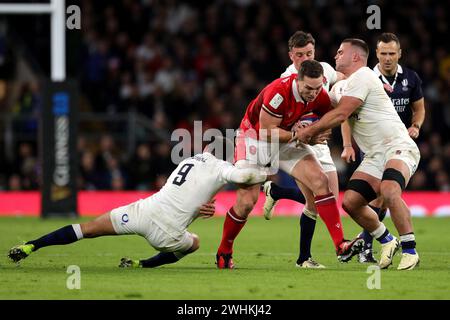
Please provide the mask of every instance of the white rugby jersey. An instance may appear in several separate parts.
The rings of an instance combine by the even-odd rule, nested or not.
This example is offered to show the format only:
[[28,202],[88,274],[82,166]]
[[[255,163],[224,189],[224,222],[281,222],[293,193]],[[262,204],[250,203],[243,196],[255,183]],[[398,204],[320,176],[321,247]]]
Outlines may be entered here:
[[144,205],[151,213],[157,224],[163,223],[165,228],[168,226],[174,229],[182,231],[187,228],[198,215],[199,208],[204,204],[208,203],[215,194],[227,183],[236,183],[253,184],[263,182],[268,176],[259,169],[253,168],[237,168],[228,162],[218,159],[210,153],[205,152],[183,160],[172,173],[165,184],[159,192],[144,200]]
[[[334,68],[329,64],[325,62],[320,62],[324,70],[324,82],[323,87],[328,91],[329,91],[331,86],[337,81],[337,74]],[[292,63],[291,65],[287,67],[284,73],[282,73],[280,77],[285,77],[295,73],[297,75],[298,71]]]
[[349,117],[349,123],[352,129],[352,134],[356,142],[364,153],[369,153],[377,150],[381,147],[382,149],[405,144],[415,146],[414,141],[410,138],[406,128],[397,113],[389,97],[386,93],[381,82],[373,71],[367,67],[362,67],[348,77],[341,88],[341,92],[342,96],[349,96],[357,98],[363,101],[362,105]]

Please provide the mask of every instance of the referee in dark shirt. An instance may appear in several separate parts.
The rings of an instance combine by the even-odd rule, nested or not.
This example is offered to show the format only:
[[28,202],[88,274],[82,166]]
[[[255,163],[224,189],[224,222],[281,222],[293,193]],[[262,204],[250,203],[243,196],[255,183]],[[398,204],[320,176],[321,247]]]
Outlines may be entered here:
[[[376,54],[378,59],[378,63],[372,70],[377,74],[402,121],[405,125],[411,138],[416,140],[420,134],[420,130],[425,118],[425,110],[423,93],[421,86],[422,82],[417,73],[410,69],[399,65],[398,62],[402,54],[400,43],[396,35],[392,33],[383,33],[377,40]],[[376,263],[372,250],[372,237],[367,231],[363,231],[361,235],[365,241],[365,248],[358,256],[358,261],[362,263]],[[381,222],[384,218],[386,213],[386,209],[380,209],[382,204],[379,198],[370,203],[370,206],[379,216]],[[353,148],[349,145],[344,143],[344,151],[341,157],[348,162],[355,159],[355,154]]]
[[401,119],[407,128],[411,138],[415,139],[419,136],[420,130],[425,118],[425,112],[424,99],[421,86],[422,82],[417,73],[410,69],[401,66],[397,63],[401,57],[402,52],[400,47],[400,43],[396,35],[392,33],[383,33],[378,39],[376,53],[379,62],[373,69],[383,83],[386,92],[390,97],[395,108]]

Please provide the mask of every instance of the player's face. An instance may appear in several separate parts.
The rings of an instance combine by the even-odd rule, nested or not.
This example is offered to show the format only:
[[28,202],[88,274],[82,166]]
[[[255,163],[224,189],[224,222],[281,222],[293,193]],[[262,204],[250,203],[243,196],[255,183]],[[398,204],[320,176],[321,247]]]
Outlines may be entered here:
[[337,53],[335,57],[336,65],[336,70],[345,74],[345,72],[350,66],[352,62],[352,51],[351,44],[349,43],[342,43],[337,51]]
[[376,50],[376,54],[379,62],[381,71],[386,74],[393,74],[397,69],[398,62],[401,56],[401,50],[398,45],[395,41],[388,42],[390,43],[379,42]]
[[291,60],[294,64],[295,67],[298,71],[302,62],[306,60],[312,60],[314,59],[315,51],[314,45],[310,43],[303,47],[293,47],[289,53],[289,56]]
[[312,78],[305,76],[303,80],[298,80],[299,92],[301,96],[305,101],[310,102],[314,100],[318,95],[322,89],[323,83],[323,75],[318,78]]

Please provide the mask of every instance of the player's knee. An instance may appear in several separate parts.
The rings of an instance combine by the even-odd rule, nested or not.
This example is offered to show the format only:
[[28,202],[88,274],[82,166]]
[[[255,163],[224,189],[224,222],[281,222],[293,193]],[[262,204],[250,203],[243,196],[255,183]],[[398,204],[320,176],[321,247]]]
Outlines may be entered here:
[[248,196],[243,198],[236,204],[237,208],[238,214],[244,217],[247,217],[254,207],[257,201],[257,198]]
[[385,207],[391,207],[395,202],[400,200],[401,196],[401,191],[400,187],[396,182],[392,181],[383,181],[380,187],[380,192],[384,208]]
[[193,243],[191,247],[188,251],[187,253],[191,253],[199,249],[200,245],[200,241],[199,237],[195,234],[191,234],[192,240],[193,238]]
[[347,196],[344,193],[344,197],[342,205],[343,210],[351,216],[352,216],[355,211],[356,211],[357,207],[356,203],[354,201],[351,197]]
[[377,208],[381,208],[383,204],[382,198],[380,197],[378,197],[378,198],[370,202],[370,205]]
[[256,203],[251,202],[247,202],[246,204],[245,202],[241,208],[241,213],[246,216],[249,215],[255,204]]
[[353,190],[349,190],[344,193],[344,196],[342,206],[343,210],[353,217],[358,212],[360,208],[366,204],[365,199],[361,197],[363,196]]
[[199,249],[200,245],[200,239],[196,234],[192,234],[193,242],[193,244],[191,248],[192,252],[193,252]]

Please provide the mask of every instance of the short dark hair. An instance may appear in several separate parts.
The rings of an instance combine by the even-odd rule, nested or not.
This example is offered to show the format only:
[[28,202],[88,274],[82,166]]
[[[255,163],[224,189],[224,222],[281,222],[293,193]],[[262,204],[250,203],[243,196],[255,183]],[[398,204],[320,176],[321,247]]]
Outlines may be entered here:
[[380,42],[386,43],[390,43],[388,42],[394,41],[398,46],[400,49],[400,42],[397,36],[393,33],[383,33],[378,37],[377,42],[377,47]]
[[303,31],[296,31],[290,38],[288,42],[288,45],[289,51],[296,47],[303,47],[310,43],[315,46],[315,40],[310,33],[307,33]]
[[367,57],[369,56],[369,48],[366,42],[363,40],[355,38],[347,38],[342,41],[342,43],[349,43],[353,46],[355,46],[363,50]]
[[323,75],[324,71],[322,66],[318,61],[314,60],[306,60],[302,62],[298,71],[298,79],[303,80],[305,76],[306,76],[310,78],[318,78]]

